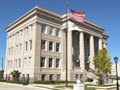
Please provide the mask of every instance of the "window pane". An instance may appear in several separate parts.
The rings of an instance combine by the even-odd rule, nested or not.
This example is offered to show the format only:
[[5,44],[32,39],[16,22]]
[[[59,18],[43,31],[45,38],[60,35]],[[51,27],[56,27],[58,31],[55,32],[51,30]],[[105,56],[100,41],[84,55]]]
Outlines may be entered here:
[[32,40],[28,41],[30,42],[30,50],[32,50]]
[[49,67],[52,67],[53,58],[49,58]]
[[42,81],[45,81],[45,76],[47,75],[43,74],[41,78]]
[[56,36],[58,36],[59,38],[60,34],[60,29],[56,29]]
[[53,42],[49,42],[49,50],[52,51],[53,49]]
[[59,43],[56,43],[56,52],[59,52],[59,45],[60,47]]
[[53,27],[50,27],[49,34],[52,35],[53,35]]
[[42,33],[46,34],[46,25],[42,24]]
[[43,67],[45,67],[45,57],[41,57],[41,62],[40,66]]
[[26,40],[25,45],[25,49],[27,52],[28,48],[28,42]]
[[59,68],[59,59],[56,59],[56,68]]
[[53,74],[51,74],[49,78],[49,80],[53,80]]
[[46,40],[42,40],[41,44],[42,42],[41,46],[41,49],[45,49],[46,44]]

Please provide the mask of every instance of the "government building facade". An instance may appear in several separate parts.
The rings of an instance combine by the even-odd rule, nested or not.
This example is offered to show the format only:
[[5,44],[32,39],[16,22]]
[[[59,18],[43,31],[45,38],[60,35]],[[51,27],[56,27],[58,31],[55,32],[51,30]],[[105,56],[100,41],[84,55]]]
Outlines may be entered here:
[[[6,54],[5,67],[4,78],[9,79],[13,78],[12,77],[10,73],[14,70],[18,70],[21,74],[21,79],[28,78],[32,83],[32,81],[41,80],[65,80],[66,74],[66,57],[68,61],[68,80],[70,81],[74,81],[77,79],[83,80],[87,80],[89,78],[95,79],[94,75],[95,67],[93,63],[93,58],[98,50],[103,49],[103,48],[107,49],[107,41],[108,37],[105,33],[103,29],[99,26],[87,20],[83,23],[78,22],[73,19],[68,20],[68,22],[72,23],[71,27],[72,26],[80,29],[74,29],[73,27],[73,30],[66,29],[66,15],[61,15],[50,11],[40,7],[36,6],[31,10],[15,21],[6,28],[7,36]],[[66,48],[67,45],[67,50]],[[66,54],[67,51],[67,56]]]

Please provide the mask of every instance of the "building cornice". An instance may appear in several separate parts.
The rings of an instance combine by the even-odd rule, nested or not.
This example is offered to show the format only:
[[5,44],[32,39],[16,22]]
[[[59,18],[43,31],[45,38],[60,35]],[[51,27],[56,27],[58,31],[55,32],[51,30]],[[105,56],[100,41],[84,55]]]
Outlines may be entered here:
[[7,33],[9,31],[18,25],[25,21],[29,18],[39,14],[42,14],[46,16],[47,17],[51,17],[52,19],[61,20],[62,22],[62,17],[61,19],[62,16],[61,15],[50,11],[45,9],[38,6],[35,6],[35,7],[26,13],[22,16],[16,20],[5,29]]

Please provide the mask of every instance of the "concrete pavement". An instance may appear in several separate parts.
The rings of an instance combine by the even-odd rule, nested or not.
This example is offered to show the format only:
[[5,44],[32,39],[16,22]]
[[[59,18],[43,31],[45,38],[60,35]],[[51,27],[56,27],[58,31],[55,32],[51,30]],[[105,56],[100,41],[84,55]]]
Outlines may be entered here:
[[0,82],[0,90],[51,90],[49,89],[39,87],[35,87],[31,85],[24,85],[26,86],[18,84],[14,84],[2,82]]

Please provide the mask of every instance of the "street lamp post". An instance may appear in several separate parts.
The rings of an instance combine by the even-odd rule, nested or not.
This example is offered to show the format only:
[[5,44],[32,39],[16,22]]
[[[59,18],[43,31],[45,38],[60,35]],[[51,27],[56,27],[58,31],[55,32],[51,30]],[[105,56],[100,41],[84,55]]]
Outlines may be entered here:
[[117,80],[116,84],[117,86],[117,90],[119,90],[118,76],[117,65],[118,58],[116,57],[115,56],[114,60],[116,64],[116,74]]

